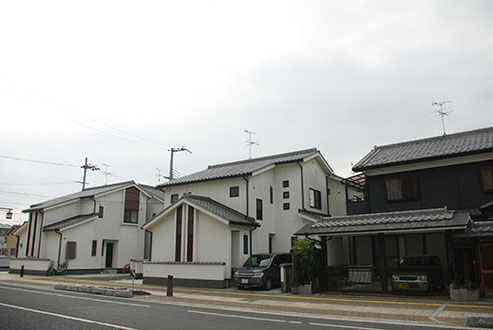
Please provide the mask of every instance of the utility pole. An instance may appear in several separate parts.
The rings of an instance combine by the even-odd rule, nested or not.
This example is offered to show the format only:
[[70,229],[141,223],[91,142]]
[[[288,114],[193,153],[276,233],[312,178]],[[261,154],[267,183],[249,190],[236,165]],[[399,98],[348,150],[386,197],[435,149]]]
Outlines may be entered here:
[[85,160],[85,164],[80,168],[84,169],[83,176],[82,186],[82,190],[86,189],[85,188],[86,182],[86,178],[87,170],[89,169],[93,171],[97,171],[100,170],[97,166],[89,164],[88,162],[88,158],[86,156]]
[[181,148],[176,148],[172,147],[170,150],[171,153],[170,158],[170,167],[169,176],[164,178],[166,178],[170,180],[170,181],[173,180],[173,165],[174,153],[177,152],[181,152],[186,151],[192,154],[192,152],[184,147],[183,145]]
[[257,133],[253,132],[246,129],[243,131],[249,135],[249,136],[248,140],[246,142],[249,148],[249,159],[251,159],[251,153],[252,145],[259,145],[259,143],[253,141],[252,139],[252,135]]

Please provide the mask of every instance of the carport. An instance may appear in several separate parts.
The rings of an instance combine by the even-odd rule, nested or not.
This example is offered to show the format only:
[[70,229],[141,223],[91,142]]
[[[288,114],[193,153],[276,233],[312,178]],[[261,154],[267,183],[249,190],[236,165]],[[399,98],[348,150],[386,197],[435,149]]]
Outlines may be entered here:
[[325,256],[326,266],[314,268],[314,288],[323,291],[345,291],[390,292],[394,291],[411,292],[444,292],[454,274],[454,256],[451,236],[456,232],[465,230],[470,219],[469,213],[450,210],[446,208],[378,213],[333,217],[318,216],[300,211],[301,215],[312,220],[316,217],[317,222],[307,225],[299,230],[295,235],[319,239]]

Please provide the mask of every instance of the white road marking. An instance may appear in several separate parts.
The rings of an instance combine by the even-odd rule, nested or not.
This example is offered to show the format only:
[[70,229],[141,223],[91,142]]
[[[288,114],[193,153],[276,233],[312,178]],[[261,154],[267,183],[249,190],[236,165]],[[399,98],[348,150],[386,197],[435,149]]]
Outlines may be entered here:
[[309,325],[320,326],[327,327],[346,328],[350,329],[369,330],[384,330],[381,328],[371,328],[367,327],[351,326],[341,325],[335,324],[317,323],[311,323],[310,321]]
[[20,306],[12,305],[8,304],[0,303],[0,306],[3,306],[11,308],[18,309],[26,311],[31,312],[62,318],[70,320],[76,321],[93,324],[109,327],[120,329],[131,330],[135,330],[137,329],[122,326],[108,323],[101,322],[85,319],[55,313],[32,309]]
[[288,323],[293,324],[302,324],[302,322],[300,321],[288,321]]
[[229,314],[215,313],[199,311],[192,310],[188,310],[188,312],[192,313],[203,314],[208,315],[225,317],[236,318],[254,320],[264,321],[282,323],[286,323],[287,321],[286,320],[274,319],[263,318],[253,317],[238,315]]
[[148,305],[144,305],[140,304],[130,303],[116,301],[109,299],[107,300],[99,299],[84,297],[73,295],[67,295],[49,292],[44,291],[40,291],[32,289],[26,289],[16,288],[5,286],[1,286],[0,284],[0,288],[28,292],[33,292],[48,295],[64,297],[69,298],[100,302],[116,304],[122,305],[126,305],[140,307],[151,307]]

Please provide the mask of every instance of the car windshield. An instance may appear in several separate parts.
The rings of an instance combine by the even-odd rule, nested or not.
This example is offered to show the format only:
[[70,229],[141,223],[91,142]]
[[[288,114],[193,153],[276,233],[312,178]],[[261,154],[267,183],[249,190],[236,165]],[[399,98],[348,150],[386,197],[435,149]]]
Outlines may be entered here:
[[402,259],[399,265],[402,266],[418,267],[431,266],[439,266],[440,262],[438,257],[407,257]]
[[244,264],[243,267],[266,267],[269,265],[270,261],[273,258],[269,255],[252,255],[254,256],[250,256]]

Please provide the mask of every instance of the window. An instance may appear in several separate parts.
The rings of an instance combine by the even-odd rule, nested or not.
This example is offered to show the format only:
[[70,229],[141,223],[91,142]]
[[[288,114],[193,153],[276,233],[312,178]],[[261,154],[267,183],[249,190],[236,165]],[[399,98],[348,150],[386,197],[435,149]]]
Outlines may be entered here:
[[481,186],[482,192],[486,192],[488,193],[493,192],[493,166],[486,166],[480,168],[481,184]]
[[178,194],[173,194],[170,196],[171,200],[170,199],[171,204],[173,204],[178,201]]
[[97,250],[97,240],[93,240],[92,243],[91,256],[96,256]]
[[249,251],[248,246],[249,245],[248,242],[248,235],[245,234],[243,237],[243,254],[248,254]]
[[321,192],[317,190],[310,188],[309,191],[309,204],[311,208],[320,209],[322,208],[321,203]]
[[16,254],[16,249],[15,248],[11,248],[10,251],[10,255],[12,256]]
[[289,210],[290,208],[290,203],[283,203],[283,210]]
[[137,223],[138,221],[138,211],[130,210],[125,210],[124,217],[124,223]]
[[284,180],[282,183],[283,187],[285,188],[289,187],[289,180]]
[[263,201],[260,199],[256,199],[256,219],[259,220],[263,220]]
[[138,217],[140,197],[140,191],[134,187],[126,189],[125,194],[125,199],[124,218],[123,223],[138,223]]
[[273,251],[273,239],[275,235],[276,234],[269,234],[269,243],[268,241],[269,245],[268,243],[269,249],[269,253],[272,253]]
[[283,191],[283,197],[284,199],[288,199],[289,197],[289,191],[285,191],[284,193]]
[[98,218],[103,218],[104,211],[104,207],[103,206],[99,206],[98,214]]
[[416,175],[410,175],[412,176],[407,176],[389,179],[385,180],[385,185],[387,201],[398,201],[415,200],[419,199],[418,180]]
[[270,204],[273,204],[273,188],[271,185],[270,190]]
[[296,236],[292,236],[291,239],[291,246],[293,246],[297,241],[297,237]]
[[68,241],[66,245],[66,259],[70,260],[71,259],[75,259],[76,257],[76,242],[72,241]]
[[232,197],[238,197],[239,195],[239,186],[232,186],[234,187],[230,187],[229,192],[229,196]]

